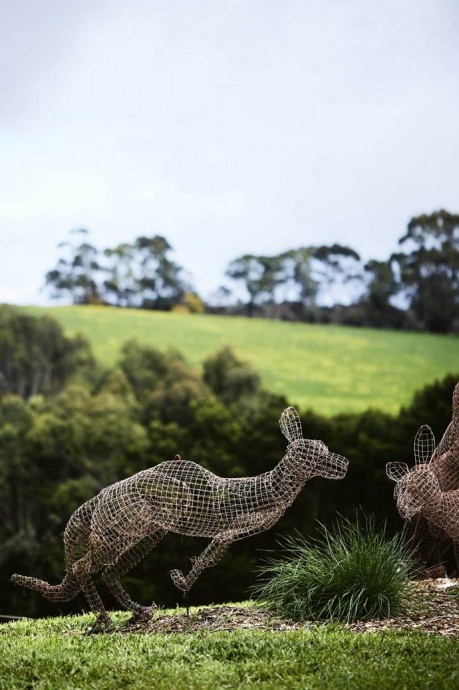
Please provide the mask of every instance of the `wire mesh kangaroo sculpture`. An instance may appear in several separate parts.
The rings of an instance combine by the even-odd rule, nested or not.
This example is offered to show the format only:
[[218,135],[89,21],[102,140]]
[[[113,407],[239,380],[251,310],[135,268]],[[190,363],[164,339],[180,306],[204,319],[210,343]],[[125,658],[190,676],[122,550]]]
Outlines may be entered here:
[[82,590],[91,609],[97,616],[95,630],[110,627],[110,620],[94,584],[94,577],[100,577],[120,605],[133,612],[134,619],[148,620],[157,606],[153,603],[149,608],[133,601],[120,583],[120,578],[132,569],[169,531],[183,535],[209,537],[211,542],[193,562],[187,575],[176,569],[169,572],[176,587],[185,594],[205,569],[216,564],[231,543],[271,528],[293,502],[307,481],[315,476],[333,479],[344,478],[349,462],[341,456],[330,452],[322,441],[303,439],[300,417],[292,406],[281,414],[280,427],[289,444],[285,455],[273,470],[254,477],[242,478],[222,478],[193,462],[180,459],[166,461],[107,487],[75,511],[69,520],[64,533],[66,574],[61,583],[55,586],[36,578],[13,574],[12,581],[24,587],[38,592],[51,601],[58,602],[69,601]]
[[421,426],[414,439],[414,449],[415,465],[410,470],[405,463],[395,462],[387,463],[386,474],[396,482],[395,495],[400,516],[407,520],[411,541],[417,547],[421,559],[426,565],[430,564],[444,570],[442,564],[442,543],[446,539],[454,541],[457,569],[459,567],[459,382],[454,388],[452,400],[452,419],[437,447],[433,432],[428,425]]

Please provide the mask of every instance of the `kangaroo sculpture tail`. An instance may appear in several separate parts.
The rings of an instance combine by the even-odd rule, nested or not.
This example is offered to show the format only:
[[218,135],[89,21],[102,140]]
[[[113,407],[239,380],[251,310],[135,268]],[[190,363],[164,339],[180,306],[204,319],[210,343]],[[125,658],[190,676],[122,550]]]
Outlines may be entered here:
[[75,597],[79,592],[81,588],[77,579],[74,575],[66,574],[61,583],[54,586],[43,580],[18,574],[13,574],[11,578],[12,582],[30,590],[38,592],[47,599],[53,602],[64,602],[69,601]]

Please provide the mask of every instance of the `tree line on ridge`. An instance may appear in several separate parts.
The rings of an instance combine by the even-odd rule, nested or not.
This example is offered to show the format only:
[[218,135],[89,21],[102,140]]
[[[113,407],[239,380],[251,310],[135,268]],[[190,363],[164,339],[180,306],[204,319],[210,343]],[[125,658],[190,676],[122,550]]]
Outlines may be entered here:
[[166,238],[160,235],[138,237],[131,243],[124,243],[100,251],[87,240],[88,230],[73,231],[71,240],[59,244],[62,254],[55,268],[47,272],[45,280],[54,297],[68,298],[75,304],[105,304],[122,307],[265,317],[288,320],[441,332],[459,332],[459,215],[442,210],[412,218],[405,233],[399,240],[399,249],[384,261],[371,259],[365,263],[353,248],[339,244],[299,247],[271,256],[247,254],[239,256],[229,263],[225,276],[230,283],[221,286],[206,305],[193,288],[189,274],[171,258],[172,248]]

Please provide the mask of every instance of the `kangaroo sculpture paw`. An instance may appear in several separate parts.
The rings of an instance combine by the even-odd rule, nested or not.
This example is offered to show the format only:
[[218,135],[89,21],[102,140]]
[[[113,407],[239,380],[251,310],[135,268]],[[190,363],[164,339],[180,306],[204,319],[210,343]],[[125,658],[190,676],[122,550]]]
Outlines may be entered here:
[[142,607],[142,609],[134,613],[129,622],[148,622],[153,616],[158,607],[153,601],[152,606],[146,607]]
[[25,576],[19,574],[13,573],[10,578],[12,583],[24,586],[26,580]]
[[170,571],[170,575],[173,582],[176,587],[183,592],[187,591],[188,587],[186,579],[182,572],[182,571],[175,569]]
[[110,632],[114,629],[110,617],[106,614],[101,614],[96,618],[95,622],[86,629],[84,635],[89,635]]

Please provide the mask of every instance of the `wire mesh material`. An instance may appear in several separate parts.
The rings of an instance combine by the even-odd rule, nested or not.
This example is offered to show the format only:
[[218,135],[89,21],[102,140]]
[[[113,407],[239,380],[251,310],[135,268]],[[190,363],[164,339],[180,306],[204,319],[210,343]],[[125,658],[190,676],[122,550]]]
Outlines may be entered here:
[[[387,475],[396,482],[394,494],[401,517],[411,522],[412,539],[421,541],[421,551],[425,559],[431,558],[434,553],[437,560],[441,558],[440,540],[444,539],[453,540],[455,545],[456,561],[459,568],[459,382],[454,389],[452,403],[452,419],[437,447],[431,428],[424,424],[418,431],[414,440],[415,466],[410,469],[405,463],[393,462],[387,464],[386,469]],[[424,529],[426,522],[428,530]]]
[[200,555],[193,559],[191,568],[187,574],[173,569],[170,574],[176,587],[186,594],[204,569],[216,564],[231,543],[263,531],[273,526],[293,502],[307,481],[314,476],[340,480],[347,473],[348,461],[341,456],[330,452],[322,441],[304,439],[299,416],[292,406],[281,414],[280,428],[289,443],[285,455],[274,469],[258,476],[245,478],[222,478],[195,463],[176,456],[174,460],[166,461],[107,487],[75,511],[69,520],[64,533],[66,575],[61,583],[53,586],[43,580],[16,574],[12,576],[13,582],[39,593],[53,602],[69,601],[81,590],[101,623],[108,623],[108,617],[94,583],[94,577],[100,577],[120,605],[132,611],[137,618],[148,619],[157,605],[146,607],[132,601],[119,579],[128,572],[169,532],[190,536],[208,537],[210,542]]

